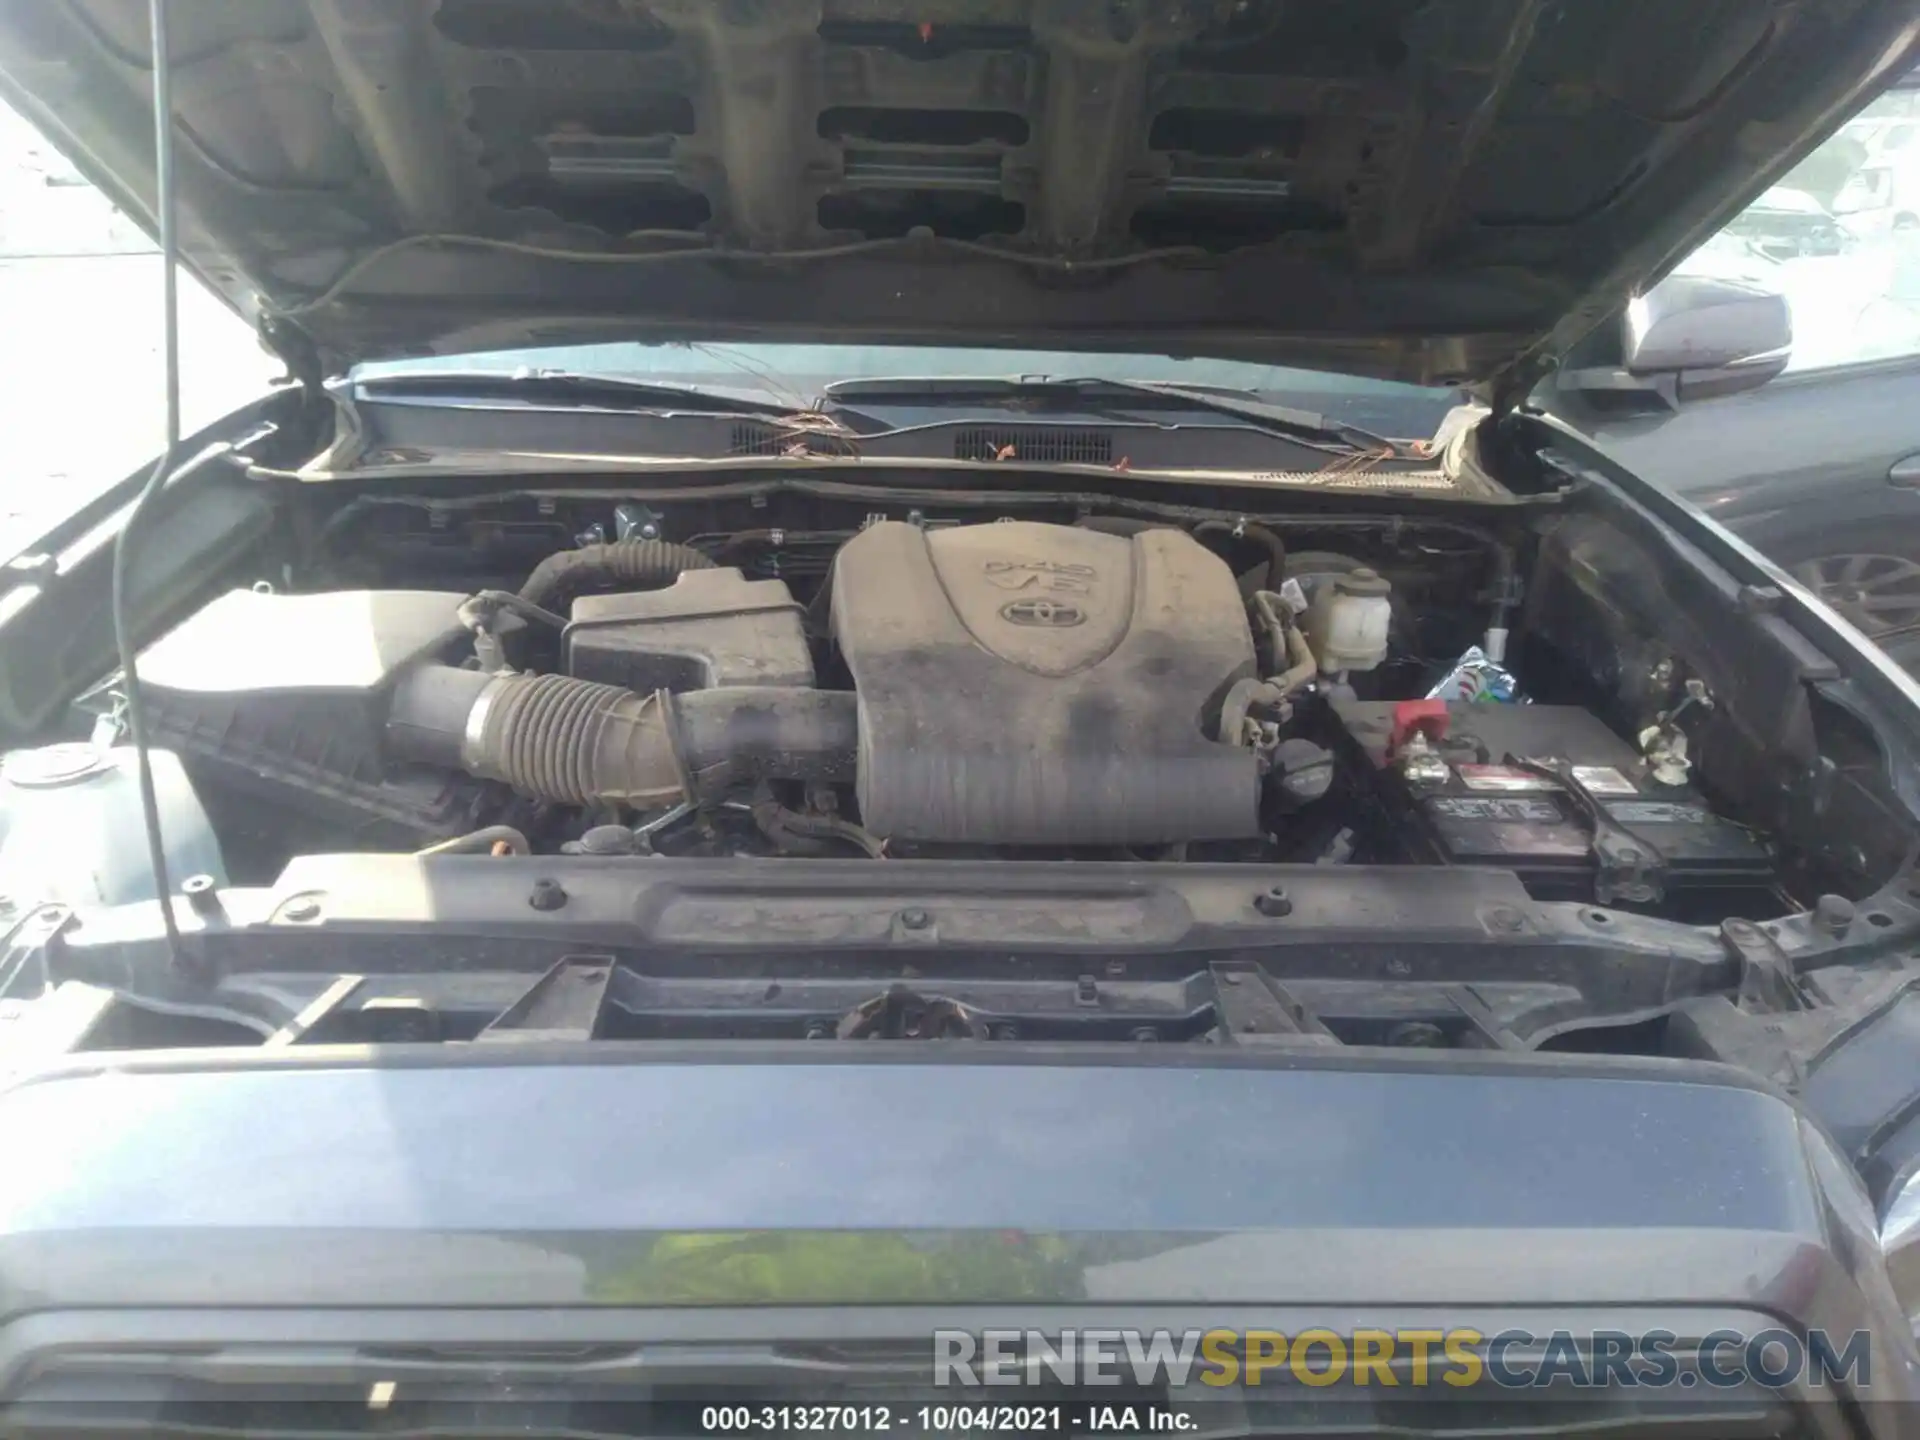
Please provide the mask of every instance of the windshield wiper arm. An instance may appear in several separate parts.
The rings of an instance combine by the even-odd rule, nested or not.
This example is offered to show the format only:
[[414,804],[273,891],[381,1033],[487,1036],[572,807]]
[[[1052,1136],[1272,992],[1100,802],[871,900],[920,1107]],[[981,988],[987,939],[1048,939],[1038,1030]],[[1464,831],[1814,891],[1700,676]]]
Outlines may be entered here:
[[617,407],[644,410],[664,408],[680,412],[739,415],[780,419],[814,412],[810,408],[691,386],[645,380],[621,375],[544,369],[523,369],[511,371],[465,371],[443,370],[376,375],[354,380],[354,395],[363,400],[408,396],[505,397],[571,405]]
[[1402,443],[1326,415],[1271,403],[1250,395],[1244,398],[1224,395],[1216,391],[1150,381],[1110,381],[1104,383],[1147,394],[1176,397],[1200,408],[1243,418],[1283,432],[1341,440],[1364,450],[1385,450],[1398,457],[1402,452]]
[[1072,403],[1085,407],[1089,401],[1137,396],[1179,402],[1186,408],[1231,416],[1280,437],[1318,448],[1379,453],[1392,459],[1406,456],[1404,445],[1364,429],[1317,413],[1205,388],[1191,388],[1165,382],[1085,377],[1024,376],[1020,377],[944,377],[838,381],[826,387],[826,397],[834,402],[853,400],[905,402],[910,399],[973,401],[988,404],[1012,399]]

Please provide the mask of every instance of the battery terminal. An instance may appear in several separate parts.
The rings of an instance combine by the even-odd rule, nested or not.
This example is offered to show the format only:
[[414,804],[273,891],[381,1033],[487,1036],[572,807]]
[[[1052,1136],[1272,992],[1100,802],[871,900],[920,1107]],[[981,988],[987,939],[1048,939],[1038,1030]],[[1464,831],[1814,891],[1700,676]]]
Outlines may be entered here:
[[1638,737],[1640,751],[1649,767],[1650,778],[1662,787],[1680,787],[1688,783],[1692,766],[1689,737],[1679,724],[1679,718],[1690,710],[1712,711],[1715,702],[1705,683],[1696,677],[1685,681],[1685,695],[1675,707],[1656,716],[1655,723],[1642,731]]
[[1406,784],[1414,790],[1446,786],[1452,777],[1452,768],[1437,746],[1446,739],[1449,723],[1449,712],[1445,700],[1418,699],[1402,701],[1394,707],[1387,755],[1399,769]]

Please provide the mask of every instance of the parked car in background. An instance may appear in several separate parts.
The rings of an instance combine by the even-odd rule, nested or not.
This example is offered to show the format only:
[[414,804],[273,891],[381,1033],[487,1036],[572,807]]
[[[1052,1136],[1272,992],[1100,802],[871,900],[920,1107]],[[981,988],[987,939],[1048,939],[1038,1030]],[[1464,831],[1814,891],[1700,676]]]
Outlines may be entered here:
[[1872,159],[1854,172],[1834,200],[1834,210],[1844,231],[1853,239],[1873,239],[1893,232],[1920,229],[1920,151],[1905,150],[1893,155]]
[[1705,510],[1773,558],[1911,669],[1920,664],[1920,329],[1920,150],[1904,137],[1920,131],[1920,119],[1868,117],[1847,126],[1823,151],[1864,144],[1874,158],[1852,174],[1835,203],[1853,237],[1844,259],[1779,242],[1784,187],[1776,187],[1692,255],[1679,272],[1741,282],[1785,296],[1793,315],[1794,344],[1771,378],[1749,370],[1747,382],[1687,393],[1636,375],[1630,340],[1619,325],[1603,327],[1536,396],[1536,401],[1586,431],[1623,463]]
[[1770,189],[1727,228],[1729,232],[1752,243],[1762,254],[1781,259],[1801,256],[1838,255],[1844,248],[1847,237],[1834,214],[1813,195],[1790,186],[1777,186]]
[[1908,150],[1920,136],[1920,118],[1912,117],[1863,116],[1843,127],[1842,134],[1860,143],[1864,149],[1868,161],[1881,161]]
[[1578,372],[1562,373],[1549,404],[1596,437],[1610,454],[1705,510],[1775,559],[1906,666],[1920,660],[1920,420],[1914,400],[1920,393],[1920,354],[1785,374],[1745,393],[1694,400],[1620,391],[1583,392]]

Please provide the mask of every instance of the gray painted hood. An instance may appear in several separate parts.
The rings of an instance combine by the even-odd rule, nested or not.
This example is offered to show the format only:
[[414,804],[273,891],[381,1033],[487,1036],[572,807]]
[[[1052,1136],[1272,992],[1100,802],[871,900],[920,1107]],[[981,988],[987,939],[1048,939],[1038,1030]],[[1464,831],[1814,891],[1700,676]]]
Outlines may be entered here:
[[[1520,381],[1761,190],[1903,67],[1920,19],[1908,0],[1342,0],[575,0],[173,0],[180,223],[190,264],[302,365],[583,339],[741,338],[1137,350],[1303,363],[1416,380]],[[0,88],[136,217],[153,208],[146,0],[0,0]]]

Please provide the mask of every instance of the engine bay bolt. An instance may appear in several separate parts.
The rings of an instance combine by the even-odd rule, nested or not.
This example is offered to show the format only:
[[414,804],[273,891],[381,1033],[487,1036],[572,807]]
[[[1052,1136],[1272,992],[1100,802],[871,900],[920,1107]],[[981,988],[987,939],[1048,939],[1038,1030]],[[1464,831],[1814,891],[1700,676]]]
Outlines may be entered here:
[[550,879],[540,879],[535,882],[529,895],[529,903],[532,908],[542,911],[552,911],[560,909],[567,903],[568,895],[563,886],[557,881]]
[[1821,929],[1835,935],[1844,934],[1853,924],[1856,914],[1855,905],[1843,896],[1829,893],[1821,895],[1815,902],[1813,914],[1815,924]]
[[1518,911],[1508,907],[1497,907],[1488,913],[1487,919],[1490,928],[1498,932],[1507,933],[1517,933],[1524,928],[1524,919]]
[[932,919],[928,911],[922,908],[915,907],[904,910],[900,913],[900,922],[903,927],[910,930],[923,930],[930,927]]
[[210,875],[202,873],[191,876],[182,881],[181,890],[193,911],[203,917],[218,914],[222,909],[214,878]]
[[1293,903],[1285,889],[1275,885],[1259,895],[1254,901],[1255,907],[1262,915],[1272,918],[1286,917],[1293,912]]
[[315,920],[321,913],[320,902],[315,898],[308,896],[293,898],[286,903],[281,912],[282,916],[289,921],[303,922]]

